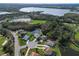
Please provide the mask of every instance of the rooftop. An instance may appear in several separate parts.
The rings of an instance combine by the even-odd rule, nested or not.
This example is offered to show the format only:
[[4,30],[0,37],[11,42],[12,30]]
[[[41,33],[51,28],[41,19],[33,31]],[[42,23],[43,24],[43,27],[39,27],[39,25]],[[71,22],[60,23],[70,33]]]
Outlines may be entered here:
[[36,43],[38,42],[35,42],[31,41],[33,42],[28,42],[28,47],[32,49],[32,48],[36,48],[38,44]]
[[26,35],[22,38],[25,40],[28,40],[29,38],[30,37]]
[[41,30],[39,29],[35,29],[37,30],[32,31],[33,35],[35,33],[41,33]]

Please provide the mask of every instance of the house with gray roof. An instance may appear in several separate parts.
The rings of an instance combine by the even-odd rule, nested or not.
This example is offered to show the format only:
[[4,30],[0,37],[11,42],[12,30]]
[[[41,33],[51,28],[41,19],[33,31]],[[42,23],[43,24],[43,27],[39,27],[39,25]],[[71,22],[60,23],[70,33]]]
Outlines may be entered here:
[[37,38],[41,36],[42,34],[41,30],[39,29],[35,29],[37,30],[32,31],[32,34],[35,35],[33,36]]
[[27,40],[29,39],[29,36],[25,35],[22,39]]
[[55,42],[56,41],[47,40],[47,43],[45,43],[49,46],[54,46]]

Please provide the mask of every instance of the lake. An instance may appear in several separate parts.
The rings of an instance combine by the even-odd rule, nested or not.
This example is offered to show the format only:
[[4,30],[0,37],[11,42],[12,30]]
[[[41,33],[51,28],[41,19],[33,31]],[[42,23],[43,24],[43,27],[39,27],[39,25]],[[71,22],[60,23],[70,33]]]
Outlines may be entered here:
[[79,12],[73,11],[72,11],[69,9],[61,9],[49,8],[45,8],[33,7],[24,7],[26,8],[22,8],[18,11],[25,12],[32,12],[43,11],[42,13],[45,14],[55,15],[58,16],[62,16],[67,13],[75,13],[79,14]]
[[0,15],[11,14],[11,12],[0,11]]

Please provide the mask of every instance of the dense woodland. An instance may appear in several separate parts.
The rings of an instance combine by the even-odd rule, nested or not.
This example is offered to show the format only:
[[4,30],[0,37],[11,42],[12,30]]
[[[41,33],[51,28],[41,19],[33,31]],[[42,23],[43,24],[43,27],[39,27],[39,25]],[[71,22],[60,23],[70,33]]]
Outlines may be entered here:
[[7,41],[8,39],[8,43],[5,43],[7,44],[3,46],[3,49],[5,53],[7,53],[12,56],[14,55],[14,39],[13,41],[14,38],[12,34],[6,29],[0,29],[0,34],[8,38]]

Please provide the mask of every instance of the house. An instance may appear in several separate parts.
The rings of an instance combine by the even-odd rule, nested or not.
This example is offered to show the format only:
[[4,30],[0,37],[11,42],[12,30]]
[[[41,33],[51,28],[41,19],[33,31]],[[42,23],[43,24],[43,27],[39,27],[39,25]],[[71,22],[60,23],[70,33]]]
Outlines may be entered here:
[[42,40],[47,40],[47,36],[43,35],[41,37]]
[[47,41],[47,36],[43,35],[38,38],[37,37],[37,41],[40,43],[44,43],[42,42]]
[[42,39],[40,40],[47,40],[47,36],[43,35],[42,35],[38,38],[38,40]]
[[47,40],[47,41],[46,45],[50,46],[54,46],[55,42],[56,41]]
[[54,53],[50,47],[49,47],[45,48],[44,52],[45,50],[45,55],[48,56],[55,56],[55,51]]
[[25,35],[22,39],[27,40],[29,39],[29,36]]
[[41,36],[42,34],[41,30],[39,29],[35,29],[37,30],[32,31],[32,34],[35,35],[33,36],[37,38]]
[[42,26],[41,24],[41,29],[46,30],[50,29],[49,28],[49,25],[47,24],[43,24]]
[[34,49],[32,48],[36,48],[38,44],[36,43],[38,42],[31,41],[33,42],[28,42],[28,44],[27,44],[29,48]]
[[35,52],[33,52],[32,51],[31,56],[39,56],[39,54]]

